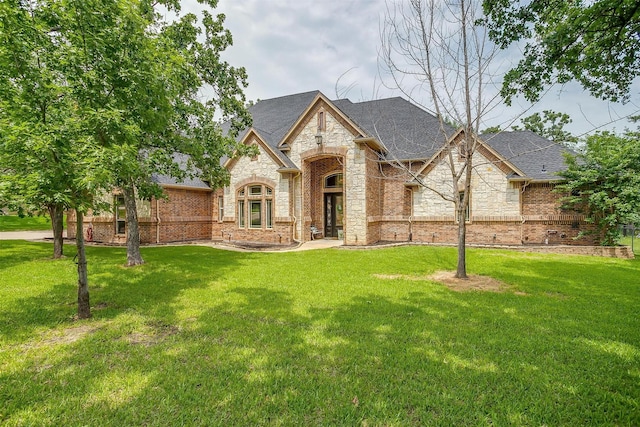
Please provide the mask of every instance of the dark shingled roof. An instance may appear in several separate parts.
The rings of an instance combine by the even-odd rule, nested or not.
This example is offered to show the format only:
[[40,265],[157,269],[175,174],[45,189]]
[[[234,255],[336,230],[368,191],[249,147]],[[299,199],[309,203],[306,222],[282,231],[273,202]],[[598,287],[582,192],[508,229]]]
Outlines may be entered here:
[[[429,159],[443,146],[446,139],[440,128],[439,120],[431,114],[400,97],[355,103],[345,99],[333,101],[334,105],[346,115],[364,131],[369,134],[364,136],[374,137],[384,145],[388,152],[387,156],[398,160],[421,159]],[[451,126],[446,125],[444,130],[447,139],[456,132]]]
[[[311,103],[320,92],[318,90],[309,92],[291,95],[260,101],[253,105],[248,110],[252,117],[253,123],[252,127],[260,136],[269,145],[284,164],[288,167],[293,168],[298,168],[285,154],[281,152],[278,146],[286,134],[298,120]],[[244,137],[248,130],[239,135],[240,139]]]
[[[444,135],[437,117],[400,97],[354,103],[347,99],[341,99],[330,102],[366,134],[360,136],[375,138],[384,145],[388,159],[405,160],[431,159],[443,146],[445,141],[455,133],[456,129],[445,124]],[[558,180],[556,173],[566,168],[562,153],[569,150],[562,146],[528,131],[515,131],[481,135],[481,139],[526,175],[521,178],[540,180]],[[269,146],[287,168],[297,168],[284,152],[279,149],[278,145],[320,92],[318,90],[259,101],[248,109],[253,119],[253,128]],[[240,133],[239,140],[247,134],[248,129]],[[223,124],[223,130],[228,130],[228,124]]]
[[530,131],[505,131],[495,134],[484,134],[479,137],[497,152],[506,160],[510,162],[524,173],[526,178],[537,180],[557,180],[561,178],[556,173],[566,169],[563,153],[574,153],[566,147],[542,137]]
[[[206,183],[198,178],[185,177],[185,180],[179,181],[175,178],[168,175],[158,174],[152,174],[152,180],[158,184],[163,185],[169,185],[182,186],[191,188],[195,188],[210,189],[210,186]],[[181,169],[186,170],[187,168],[187,156],[183,154],[176,153],[174,155],[174,159]]]

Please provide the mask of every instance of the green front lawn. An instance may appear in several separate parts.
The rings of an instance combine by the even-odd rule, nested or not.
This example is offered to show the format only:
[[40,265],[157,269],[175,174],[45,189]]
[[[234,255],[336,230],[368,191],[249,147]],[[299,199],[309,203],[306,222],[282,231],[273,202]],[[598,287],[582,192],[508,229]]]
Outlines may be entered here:
[[[0,232],[5,231],[30,231],[51,230],[51,222],[49,216],[31,216],[33,217],[26,216],[22,218],[16,215],[0,215]],[[66,215],[63,224],[66,229]]]
[[285,253],[237,253],[196,246],[143,248],[146,266],[124,268],[124,248],[88,247],[92,320],[74,322],[76,281],[73,246],[65,247],[67,259],[51,261],[51,244],[0,242],[0,424],[49,426],[200,425],[550,425],[640,425],[640,260],[619,260],[590,257],[529,254],[492,250],[468,250],[469,272],[497,278],[506,284],[502,292],[474,291],[456,292],[427,278],[436,271],[455,268],[455,248],[405,247],[367,251],[331,250]]

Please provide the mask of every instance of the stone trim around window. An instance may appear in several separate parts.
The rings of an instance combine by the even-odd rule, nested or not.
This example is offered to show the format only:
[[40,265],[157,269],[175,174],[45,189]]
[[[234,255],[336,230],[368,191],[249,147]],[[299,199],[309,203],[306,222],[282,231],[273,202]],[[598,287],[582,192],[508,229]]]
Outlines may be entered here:
[[237,189],[236,215],[238,228],[242,229],[265,230],[273,230],[274,206],[274,193],[273,188],[263,184],[257,183],[251,183]]

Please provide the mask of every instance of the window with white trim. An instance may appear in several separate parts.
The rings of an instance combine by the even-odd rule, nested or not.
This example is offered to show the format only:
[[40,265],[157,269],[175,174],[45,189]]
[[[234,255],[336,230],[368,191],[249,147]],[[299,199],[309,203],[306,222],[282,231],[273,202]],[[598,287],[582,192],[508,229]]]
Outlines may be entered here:
[[121,234],[119,235],[125,234],[126,230],[126,208],[123,194],[114,196],[115,216],[115,222],[116,234]]
[[254,184],[250,184],[238,190],[237,206],[238,210],[237,215],[239,228],[260,229],[273,229],[273,189],[265,185]]

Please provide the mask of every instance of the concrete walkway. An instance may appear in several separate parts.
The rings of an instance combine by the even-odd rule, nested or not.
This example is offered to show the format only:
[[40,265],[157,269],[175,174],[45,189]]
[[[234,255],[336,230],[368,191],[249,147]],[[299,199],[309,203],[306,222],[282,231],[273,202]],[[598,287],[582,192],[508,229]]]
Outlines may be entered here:
[[282,249],[276,248],[278,247],[270,248],[256,249],[244,248],[219,242],[204,243],[203,245],[209,246],[225,250],[228,250],[240,252],[291,252],[332,248],[341,246],[345,243],[341,240],[329,239],[319,239],[317,240],[309,241],[292,248]]
[[[36,240],[53,239],[53,232],[50,230],[43,230],[41,231],[24,231],[4,232],[0,232],[0,240]],[[64,231],[62,236],[66,236],[66,231]]]
[[[242,252],[289,252],[331,248],[344,245],[342,240],[328,239],[319,239],[303,243],[296,247],[285,249],[272,248],[256,249],[243,248],[216,242],[202,242],[201,245],[215,247],[221,249]],[[0,240],[17,240],[40,241],[47,239],[52,240],[54,235],[51,230],[48,231],[44,230],[42,231],[28,231],[0,232]],[[172,243],[172,245],[180,245],[180,243]],[[66,238],[66,229],[63,235]],[[185,245],[193,244],[189,242]]]

